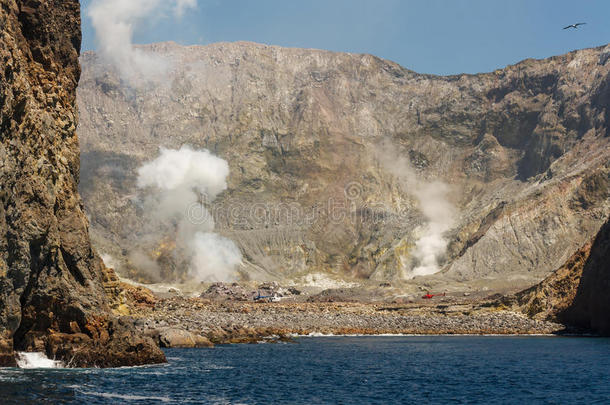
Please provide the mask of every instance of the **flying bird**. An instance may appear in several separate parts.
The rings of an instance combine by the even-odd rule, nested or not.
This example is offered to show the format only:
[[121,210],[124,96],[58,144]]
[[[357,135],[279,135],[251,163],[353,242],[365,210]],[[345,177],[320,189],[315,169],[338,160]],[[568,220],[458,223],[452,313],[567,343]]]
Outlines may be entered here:
[[586,24],[585,22],[579,22],[581,23],[577,23],[569,25],[563,28],[564,30],[567,29],[574,28],[572,29],[577,29],[578,27],[578,26]]

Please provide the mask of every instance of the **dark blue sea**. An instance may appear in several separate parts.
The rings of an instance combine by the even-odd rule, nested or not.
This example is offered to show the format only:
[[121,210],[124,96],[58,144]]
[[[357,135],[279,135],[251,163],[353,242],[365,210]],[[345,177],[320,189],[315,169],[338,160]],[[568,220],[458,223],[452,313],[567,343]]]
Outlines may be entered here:
[[170,363],[162,366],[114,369],[48,369],[44,370],[0,369],[0,403],[141,404],[173,403],[182,404],[363,404],[438,403],[530,404],[534,403],[565,404],[610,404],[610,339],[553,337],[484,337],[456,336],[452,337],[330,337],[300,338],[293,344],[230,345],[207,349],[173,349],[165,351]]

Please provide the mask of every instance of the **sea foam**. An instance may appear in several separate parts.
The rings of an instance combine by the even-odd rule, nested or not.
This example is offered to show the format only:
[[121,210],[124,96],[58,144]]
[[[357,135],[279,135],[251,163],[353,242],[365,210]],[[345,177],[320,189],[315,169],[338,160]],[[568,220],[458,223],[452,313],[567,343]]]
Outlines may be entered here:
[[16,358],[18,367],[24,369],[56,368],[64,368],[64,364],[60,361],[49,359],[44,353],[40,352],[18,352]]

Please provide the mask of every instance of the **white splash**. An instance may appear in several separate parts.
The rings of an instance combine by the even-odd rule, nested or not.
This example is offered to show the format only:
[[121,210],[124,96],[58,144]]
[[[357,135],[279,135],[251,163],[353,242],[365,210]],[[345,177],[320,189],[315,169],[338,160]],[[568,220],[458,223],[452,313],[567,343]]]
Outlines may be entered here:
[[60,361],[49,359],[44,353],[40,352],[17,352],[17,364],[19,368],[26,369],[58,368],[65,368],[64,364]]
[[101,392],[91,391],[83,391],[79,389],[77,390],[84,395],[91,396],[96,396],[113,400],[115,400],[111,403],[124,403],[136,401],[138,402],[142,401],[146,401],[146,403],[157,402],[164,402],[162,403],[174,402],[171,398],[164,396],[147,396],[137,395],[121,394]]

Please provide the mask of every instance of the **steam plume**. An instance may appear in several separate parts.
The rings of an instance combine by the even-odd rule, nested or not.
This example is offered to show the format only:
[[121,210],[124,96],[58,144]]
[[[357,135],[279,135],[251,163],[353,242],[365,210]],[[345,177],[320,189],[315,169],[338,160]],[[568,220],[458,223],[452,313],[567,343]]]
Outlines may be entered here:
[[178,150],[160,148],[160,156],[138,168],[137,187],[151,190],[146,202],[146,211],[151,213],[151,220],[156,226],[151,236],[159,240],[169,234],[174,234],[176,242],[176,251],[183,252],[190,261],[190,274],[199,281],[229,281],[235,278],[235,269],[241,262],[241,253],[232,241],[214,233],[214,222],[212,217],[202,204],[203,201],[213,201],[219,193],[227,188],[226,178],[229,174],[229,167],[226,161],[213,155],[208,150],[194,150],[186,145]]
[[383,144],[378,151],[378,158],[384,168],[400,180],[406,192],[415,197],[426,222],[421,230],[420,235],[416,242],[414,253],[416,264],[411,270],[411,277],[422,275],[430,275],[440,271],[439,264],[446,252],[448,242],[443,235],[454,225],[456,210],[448,198],[451,187],[439,180],[427,181],[419,177],[411,165],[409,160],[396,152],[396,148],[388,144]]
[[94,0],[87,12],[94,28],[100,54],[120,72],[122,78],[132,82],[141,76],[150,81],[162,74],[168,69],[170,62],[158,56],[147,53],[133,46],[133,34],[143,22],[149,21],[156,16],[172,15],[175,19],[181,17],[187,9],[196,7],[198,0]]

